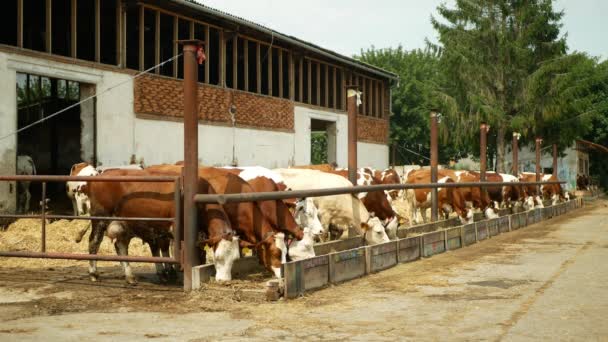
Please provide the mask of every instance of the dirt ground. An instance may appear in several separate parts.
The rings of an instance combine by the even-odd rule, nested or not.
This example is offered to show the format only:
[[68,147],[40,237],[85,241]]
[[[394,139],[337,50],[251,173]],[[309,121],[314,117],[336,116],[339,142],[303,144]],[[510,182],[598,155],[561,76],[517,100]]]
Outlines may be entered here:
[[155,340],[226,341],[247,339],[258,340],[280,339],[291,340],[526,340],[602,340],[608,336],[608,223],[608,201],[598,200],[573,213],[491,239],[475,245],[397,267],[363,278],[315,292],[294,300],[269,303],[242,295],[242,289],[256,287],[262,290],[263,276],[254,282],[236,281],[226,284],[216,284],[187,295],[178,287],[157,284],[151,265],[138,265],[135,270],[140,279],[138,286],[129,286],[124,283],[121,269],[113,263],[105,263],[101,270],[102,282],[89,283],[85,262],[69,262],[62,264],[11,264],[15,260],[0,259],[0,340],[110,340],[114,341]]

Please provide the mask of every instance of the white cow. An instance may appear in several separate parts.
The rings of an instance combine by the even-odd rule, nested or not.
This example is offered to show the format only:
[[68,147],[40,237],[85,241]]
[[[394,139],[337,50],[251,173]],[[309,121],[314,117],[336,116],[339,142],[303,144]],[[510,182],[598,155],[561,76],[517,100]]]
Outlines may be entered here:
[[[365,237],[366,242],[371,245],[390,241],[380,219],[370,214],[358,197],[349,194],[317,197],[312,200],[318,209],[319,217],[324,230],[324,236],[329,234],[332,239],[343,238],[347,236],[349,228],[353,228]],[[304,190],[340,187],[352,187],[351,183],[343,177],[315,170],[299,169],[275,169],[283,178],[286,185],[293,190]]]
[[[31,181],[22,181],[17,184],[18,189],[17,191],[18,195],[17,208],[18,213],[25,213],[29,212],[30,206],[31,195],[29,190]],[[17,157],[17,175],[35,175],[37,174],[35,165],[31,157],[26,155],[22,155]]]

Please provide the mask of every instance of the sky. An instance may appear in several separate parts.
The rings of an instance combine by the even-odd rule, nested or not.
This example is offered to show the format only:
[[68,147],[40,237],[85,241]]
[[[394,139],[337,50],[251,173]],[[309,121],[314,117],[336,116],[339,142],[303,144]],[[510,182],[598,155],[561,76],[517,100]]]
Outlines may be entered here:
[[[282,33],[294,36],[348,56],[352,56],[373,45],[377,48],[394,47],[401,45],[407,49],[424,48],[426,38],[436,43],[436,35],[430,22],[431,15],[437,15],[436,8],[442,3],[453,4],[454,0],[307,0],[196,0],[209,6],[244,18],[274,29]],[[608,0],[556,0],[554,8],[565,11],[562,31],[567,34],[567,40],[570,51],[583,51],[603,59],[608,58],[608,40],[605,36],[608,32]]]

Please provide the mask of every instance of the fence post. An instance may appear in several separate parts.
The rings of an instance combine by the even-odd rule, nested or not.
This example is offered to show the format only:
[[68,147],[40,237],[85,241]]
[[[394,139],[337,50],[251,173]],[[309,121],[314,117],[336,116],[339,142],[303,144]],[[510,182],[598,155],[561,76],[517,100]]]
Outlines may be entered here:
[[194,200],[194,196],[197,192],[198,184],[198,106],[197,91],[198,73],[197,54],[202,42],[195,40],[180,41],[183,46],[184,80],[184,125],[184,182],[183,186],[184,192],[184,257],[182,261],[184,276],[184,290],[188,291],[192,290],[192,268],[200,263],[198,253],[196,253],[196,241],[198,236],[197,221],[197,206]]
[[[536,161],[535,174],[536,174],[535,178],[536,182],[539,182],[541,178],[540,176],[541,170],[541,150],[542,138],[538,137],[535,140],[535,145]],[[536,192],[537,196],[540,196],[540,185],[536,185]]]
[[553,175],[554,177],[558,177],[558,151],[557,144],[554,143],[552,146],[553,150]]
[[513,131],[512,142],[512,175],[516,177],[518,177],[519,173],[518,158],[518,154],[519,150],[518,145],[518,141],[520,137],[520,133],[514,132]]
[[47,184],[46,182],[42,182],[41,206],[42,213],[41,214],[41,252],[46,252],[46,192]]
[[347,101],[348,123],[348,173],[349,179],[353,185],[357,185],[357,112],[359,95],[357,86],[349,85],[347,88]]
[[[438,113],[434,110],[430,112],[430,156],[431,178],[431,183],[437,183],[438,179]],[[436,222],[438,219],[438,192],[437,188],[431,188],[431,222]]]

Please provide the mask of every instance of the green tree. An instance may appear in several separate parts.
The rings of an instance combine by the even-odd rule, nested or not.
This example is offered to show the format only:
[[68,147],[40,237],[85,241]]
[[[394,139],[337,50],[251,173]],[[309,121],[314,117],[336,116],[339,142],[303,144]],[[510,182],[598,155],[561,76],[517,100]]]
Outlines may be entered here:
[[[361,51],[360,55],[355,57],[365,62],[393,72],[399,75],[399,84],[392,86],[392,116],[390,122],[390,143],[398,145],[397,163],[425,163],[425,159],[415,153],[428,156],[430,136],[429,127],[429,112],[448,101],[441,98],[446,91],[441,87],[445,82],[439,67],[440,60],[438,54],[429,49],[423,50],[419,49],[408,51],[401,46],[396,48],[378,49],[373,47]],[[443,144],[440,150],[440,161],[444,163],[457,156],[460,151],[454,144]],[[461,153],[466,155],[466,150]]]
[[495,144],[498,171],[504,172],[505,139],[512,129],[516,129],[518,124],[528,122],[526,118],[535,113],[537,107],[530,107],[525,104],[535,102],[526,91],[530,76],[544,63],[563,56],[566,52],[565,36],[560,38],[561,19],[564,12],[555,12],[551,0],[457,0],[454,9],[444,4],[438,7],[440,18],[431,18],[432,23],[439,35],[439,44],[430,46],[441,54],[441,72],[446,78],[446,97],[454,100],[444,104],[445,112],[450,114],[452,140],[459,143],[471,145],[478,137],[479,122],[486,121],[495,131]]

